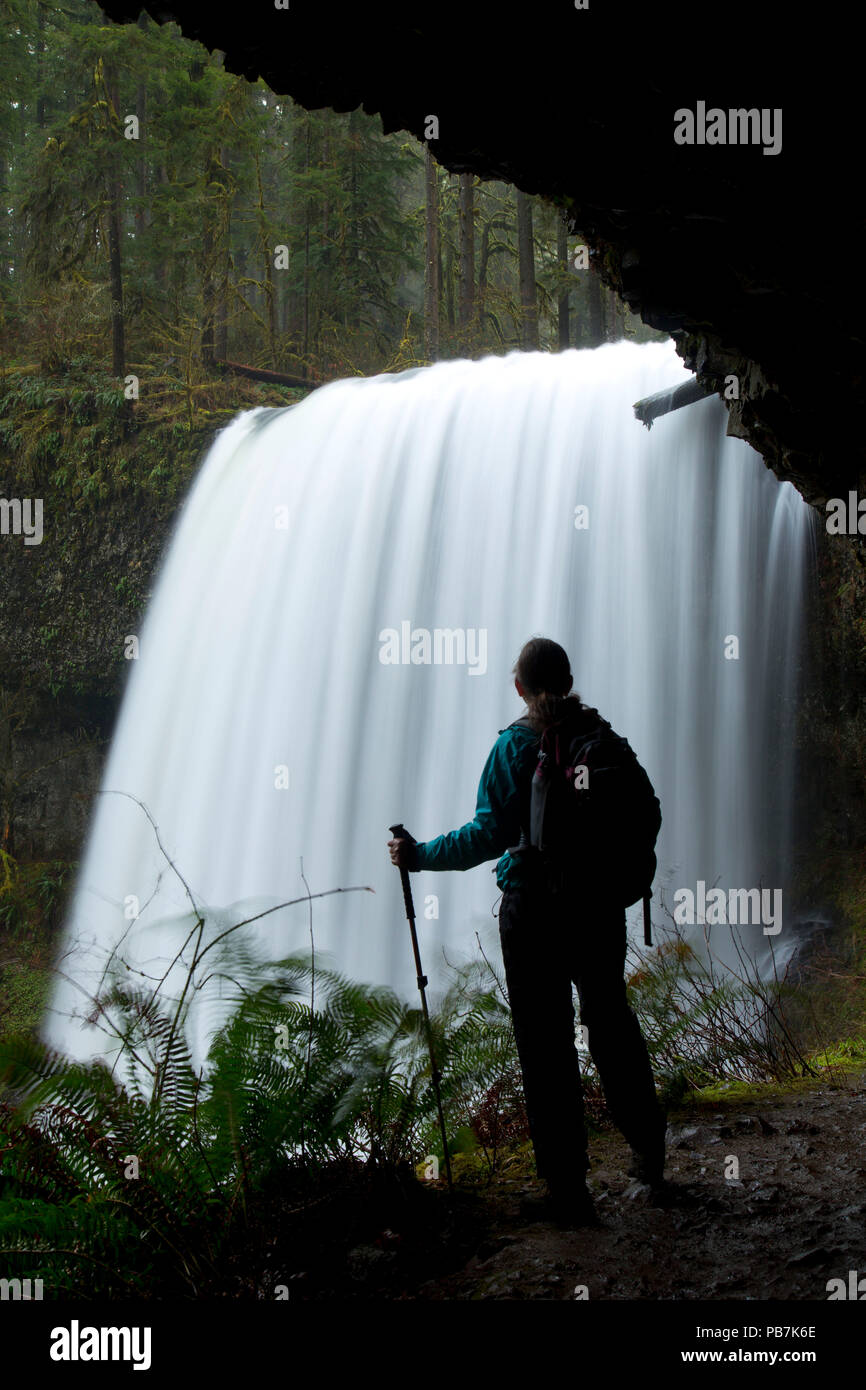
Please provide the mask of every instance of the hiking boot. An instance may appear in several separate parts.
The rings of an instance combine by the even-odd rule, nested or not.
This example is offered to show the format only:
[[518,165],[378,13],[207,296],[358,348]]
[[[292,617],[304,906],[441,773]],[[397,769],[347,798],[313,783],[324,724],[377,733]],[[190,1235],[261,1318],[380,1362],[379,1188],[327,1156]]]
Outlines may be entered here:
[[649,1187],[655,1191],[664,1188],[664,1171],[665,1157],[664,1150],[656,1150],[649,1155],[632,1148],[632,1162],[628,1169],[628,1175],[640,1183]]
[[558,1188],[551,1189],[549,1198],[552,1217],[556,1225],[562,1229],[571,1229],[585,1227],[597,1227],[601,1224],[596,1211],[591,1193],[584,1183],[579,1186],[563,1191]]

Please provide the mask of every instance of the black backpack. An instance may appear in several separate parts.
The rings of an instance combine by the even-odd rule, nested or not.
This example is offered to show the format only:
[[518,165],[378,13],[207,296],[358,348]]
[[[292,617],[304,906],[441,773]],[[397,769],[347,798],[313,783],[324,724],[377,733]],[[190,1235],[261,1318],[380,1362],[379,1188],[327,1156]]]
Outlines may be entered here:
[[[645,943],[650,944],[649,900],[657,864],[655,846],[662,820],[659,802],[647,775],[630,746],[597,711],[575,701],[559,722],[547,728],[540,739],[537,765],[531,783],[529,826],[522,833],[521,847],[531,847],[537,872],[551,890],[580,892],[627,907],[644,899]],[[530,727],[527,716],[515,722]]]

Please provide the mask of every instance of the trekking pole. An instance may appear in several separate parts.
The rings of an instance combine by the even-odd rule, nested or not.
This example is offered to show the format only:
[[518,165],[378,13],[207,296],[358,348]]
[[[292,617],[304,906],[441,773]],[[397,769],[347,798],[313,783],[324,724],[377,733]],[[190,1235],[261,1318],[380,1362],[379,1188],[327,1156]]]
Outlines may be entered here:
[[646,893],[643,898],[644,945],[648,946],[652,945],[650,901],[651,901],[651,893]]
[[[452,1178],[445,1123],[440,1090],[440,1074],[437,1066],[425,990],[428,981],[423,972],[415,924],[415,914],[408,869],[401,866],[400,871],[405,908],[410,928],[419,991],[421,995],[423,1018],[431,1064],[431,1076],[436,1099],[448,1186],[452,1189]],[[413,841],[413,837],[407,832],[401,823],[388,828],[394,838]]]

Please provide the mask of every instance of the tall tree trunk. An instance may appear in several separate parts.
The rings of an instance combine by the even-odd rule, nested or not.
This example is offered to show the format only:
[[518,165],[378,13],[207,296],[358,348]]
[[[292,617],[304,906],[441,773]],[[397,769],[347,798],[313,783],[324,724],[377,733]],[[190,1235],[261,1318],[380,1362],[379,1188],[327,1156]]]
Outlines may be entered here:
[[431,362],[439,358],[440,276],[441,270],[438,193],[438,171],[428,143],[425,147],[425,179],[426,201],[425,236],[425,316],[424,322],[426,359]]
[[521,344],[524,350],[537,350],[539,345],[532,219],[532,205],[529,196],[517,189],[518,252],[521,311]]
[[617,327],[617,298],[615,290],[608,288],[605,298],[605,311],[606,339],[610,342],[616,341],[618,336]]
[[[231,269],[231,220],[233,195],[227,191],[226,200],[220,225],[219,269],[216,287],[215,326],[215,350],[217,358],[224,359],[228,356],[228,305]],[[229,152],[223,147],[219,153],[220,166],[228,191],[232,186],[228,173]]]
[[[310,252],[311,212],[311,201],[308,193],[305,199],[304,226],[304,262],[303,285],[303,330],[302,351],[305,375],[309,370],[310,335]],[[305,124],[305,186],[309,188],[309,173],[311,165],[311,114],[307,112]]]
[[215,151],[210,151],[205,166],[205,199],[203,207],[202,246],[201,258],[202,268],[202,296],[201,357],[204,367],[211,367],[214,359],[214,320],[215,308],[214,263],[216,251],[216,212],[211,188],[215,178]]
[[230,252],[227,240],[223,260],[223,269],[220,277],[215,314],[215,352],[218,359],[225,359],[228,355],[228,298],[230,271]]
[[[122,206],[118,156],[113,153],[110,158],[107,170],[107,240],[109,271],[110,310],[112,345],[112,374],[121,379],[125,376],[125,337],[123,295],[122,250]],[[104,70],[105,90],[116,114],[119,104],[119,98],[116,77],[106,66]],[[114,134],[118,140],[123,138],[117,129]]]
[[482,228],[477,287],[479,335],[482,343],[484,339],[486,320],[487,275],[489,258],[490,222],[485,222]]
[[446,301],[446,319],[447,317],[447,290],[442,251],[442,246],[441,223],[440,224],[440,230],[438,260],[438,282],[440,293],[440,325],[441,323],[441,309],[443,286],[446,291],[445,297]]
[[361,323],[360,304],[361,287],[360,244],[361,229],[358,208],[358,180],[357,161],[359,144],[362,138],[357,119],[357,112],[353,111],[349,115],[348,125],[350,154],[350,170],[348,222],[351,252],[349,261],[351,296],[348,323],[350,329],[358,331]]
[[[326,107],[321,114],[321,130],[322,140],[321,153],[317,163],[324,176],[322,184],[323,191],[321,245],[322,245],[321,270],[318,280],[320,286],[319,305],[324,306],[326,313],[331,314],[334,253],[333,243],[334,239],[331,224],[331,183],[332,165],[331,112]],[[321,328],[317,332],[317,338],[321,343]],[[322,308],[319,308],[319,321],[321,322]]]
[[570,288],[567,278],[569,274],[568,257],[567,229],[564,221],[559,220],[557,236],[557,253],[560,273],[562,277],[562,282],[558,296],[558,338],[560,350],[567,350],[570,346],[569,300]]
[[46,120],[46,101],[44,93],[44,65],[43,56],[46,51],[46,45],[44,37],[45,29],[45,5],[39,3],[37,13],[36,73],[37,92],[36,113],[37,127],[40,131],[44,131]]
[[[144,229],[151,224],[150,210],[147,205],[148,181],[147,153],[149,142],[149,135],[147,127],[148,107],[146,82],[142,81],[137,85],[136,114],[139,120],[139,155],[137,167],[137,190],[139,205],[135,219],[137,228]],[[149,20],[146,11],[141,10],[136,24],[142,32],[147,32]]]
[[213,253],[213,241],[209,233],[204,233],[202,244],[202,255],[206,262],[203,286],[203,308],[200,338],[202,364],[208,368],[213,365],[214,357],[215,326],[214,321],[214,304],[215,300],[211,264]]
[[459,267],[458,321],[461,349],[468,354],[472,347],[475,301],[475,250],[474,227],[474,174],[462,172],[459,177],[459,205],[458,228]]
[[[277,367],[277,305],[275,287],[273,276],[273,248],[269,243],[265,248],[265,274],[266,302],[270,359],[273,367]],[[308,296],[305,287],[305,353],[306,351],[306,338],[308,330],[307,314],[308,310]]]
[[109,271],[110,279],[112,339],[112,374],[119,378],[125,377],[125,337],[121,240],[120,192],[118,179],[112,179],[108,222]]
[[136,114],[139,120],[139,154],[136,173],[136,189],[139,205],[135,213],[135,221],[136,229],[144,229],[150,225],[149,209],[147,205],[148,181],[147,158],[147,85],[143,82],[138,85],[136,101]]
[[[166,265],[167,257],[157,257],[153,272],[155,284],[159,290],[163,290],[167,282]],[[163,225],[166,245],[173,246],[173,218],[169,211],[166,217],[166,221]],[[168,172],[164,165],[159,165],[158,178],[160,186],[165,187],[169,182]]]
[[276,366],[276,308],[273,275],[273,260],[274,250],[268,234],[264,188],[259,151],[256,147],[255,158],[258,199],[259,241],[263,258],[264,314],[268,329],[268,340],[269,356],[272,366]]
[[509,220],[495,217],[483,223],[481,239],[477,281],[477,295],[478,321],[480,337],[483,343],[486,324],[488,318],[487,307],[488,273],[490,258],[490,235],[497,230],[508,231],[511,225]]
[[604,334],[602,310],[602,285],[598,274],[595,268],[591,266],[587,272],[588,320],[589,333],[587,347],[599,347],[604,341]]

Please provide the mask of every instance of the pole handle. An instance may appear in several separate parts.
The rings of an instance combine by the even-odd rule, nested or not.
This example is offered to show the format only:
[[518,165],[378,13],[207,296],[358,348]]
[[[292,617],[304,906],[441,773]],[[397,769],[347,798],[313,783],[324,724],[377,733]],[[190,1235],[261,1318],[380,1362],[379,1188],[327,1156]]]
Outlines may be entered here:
[[[415,914],[408,869],[401,866],[400,872],[406,915],[410,922],[414,922]],[[388,828],[395,839],[404,839],[416,844],[415,839],[405,828],[401,822]],[[421,973],[419,963],[419,974]]]

